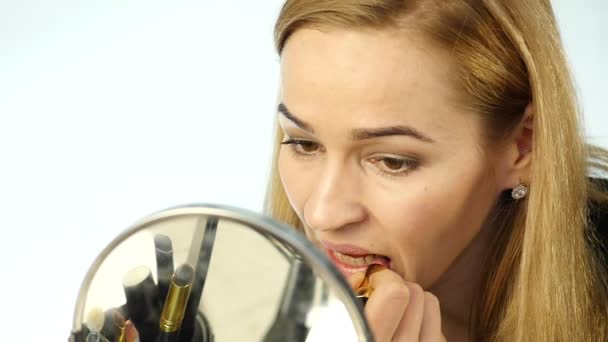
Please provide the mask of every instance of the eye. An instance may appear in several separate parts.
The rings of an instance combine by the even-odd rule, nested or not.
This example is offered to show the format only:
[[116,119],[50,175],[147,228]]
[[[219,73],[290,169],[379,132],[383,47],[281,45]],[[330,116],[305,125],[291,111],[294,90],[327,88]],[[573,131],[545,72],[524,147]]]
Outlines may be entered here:
[[319,151],[320,145],[312,141],[308,140],[289,138],[288,140],[281,142],[281,145],[290,145],[293,152],[299,155],[311,155]]
[[386,156],[384,157],[376,157],[371,159],[370,161],[380,173],[391,175],[394,176],[404,175],[418,166],[418,162],[416,159],[399,157],[390,157]]

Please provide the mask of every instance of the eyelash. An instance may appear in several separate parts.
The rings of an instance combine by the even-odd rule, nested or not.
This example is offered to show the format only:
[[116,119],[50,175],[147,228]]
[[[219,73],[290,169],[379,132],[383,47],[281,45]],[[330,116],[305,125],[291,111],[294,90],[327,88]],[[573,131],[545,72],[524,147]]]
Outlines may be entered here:
[[296,157],[309,157],[313,156],[314,153],[317,152],[316,150],[312,152],[304,152],[297,149],[300,148],[304,146],[304,145],[315,146],[319,147],[319,145],[309,140],[308,140],[289,138],[288,140],[281,142],[281,145],[289,145],[291,154]]
[[[380,174],[392,177],[404,176],[416,169],[419,165],[419,160],[413,158],[393,157],[383,156],[385,157],[375,157],[370,159],[369,163],[373,164],[375,171]],[[304,152],[297,149],[306,145],[320,148],[319,144],[309,140],[289,138],[288,140],[281,142],[281,145],[289,145],[291,154],[296,157],[301,158],[309,158],[314,156],[319,151],[317,150],[310,152]],[[402,163],[405,169],[397,171],[388,171],[376,165],[377,163],[395,162]]]
[[[396,161],[403,164],[403,166],[399,168],[399,171],[389,171],[382,169],[382,167],[375,166],[374,168],[380,174],[389,176],[393,177],[404,176],[408,175],[409,173],[417,168],[419,163],[417,160],[411,158],[393,157],[377,157],[372,159],[371,163],[373,164],[380,163],[384,163],[388,161]],[[406,167],[405,168],[401,170],[402,167]]]

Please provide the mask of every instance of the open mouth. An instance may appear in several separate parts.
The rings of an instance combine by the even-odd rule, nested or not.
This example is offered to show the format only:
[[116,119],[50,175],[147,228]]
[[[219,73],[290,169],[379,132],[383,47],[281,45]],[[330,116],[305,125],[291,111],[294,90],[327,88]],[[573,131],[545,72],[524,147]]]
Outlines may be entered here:
[[330,258],[342,273],[346,277],[358,272],[364,272],[371,265],[377,264],[390,268],[390,258],[385,256],[376,254],[358,255],[351,255],[343,253],[330,249],[326,249],[326,252]]

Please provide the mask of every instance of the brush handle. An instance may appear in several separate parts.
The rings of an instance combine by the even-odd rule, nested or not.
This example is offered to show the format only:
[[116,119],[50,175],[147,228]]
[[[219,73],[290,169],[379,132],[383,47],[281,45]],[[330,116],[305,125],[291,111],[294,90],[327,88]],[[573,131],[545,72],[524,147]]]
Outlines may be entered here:
[[154,238],[155,252],[157,269],[158,289],[158,294],[159,306],[162,307],[166,298],[170,284],[174,271],[174,266],[172,242],[168,236],[161,234],[156,234]]

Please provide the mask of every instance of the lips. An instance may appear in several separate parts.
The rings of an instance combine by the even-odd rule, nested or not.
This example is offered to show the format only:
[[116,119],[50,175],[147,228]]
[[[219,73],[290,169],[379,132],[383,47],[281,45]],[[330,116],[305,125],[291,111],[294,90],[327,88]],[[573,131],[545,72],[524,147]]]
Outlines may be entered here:
[[328,242],[322,241],[326,253],[330,259],[337,267],[343,275],[343,276],[348,277],[353,274],[360,272],[365,272],[369,266],[375,264],[384,266],[390,269],[390,258],[382,255],[372,253],[359,247],[350,245],[341,245],[333,244]]

